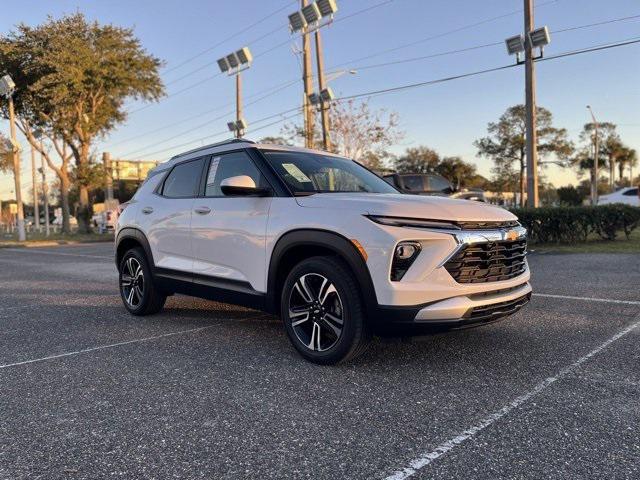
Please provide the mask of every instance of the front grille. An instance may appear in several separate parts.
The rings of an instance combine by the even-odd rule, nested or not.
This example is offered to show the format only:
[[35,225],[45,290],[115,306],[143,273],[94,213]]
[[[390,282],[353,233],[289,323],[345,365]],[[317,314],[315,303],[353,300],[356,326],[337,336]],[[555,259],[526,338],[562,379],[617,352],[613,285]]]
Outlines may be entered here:
[[466,245],[443,266],[458,283],[481,283],[507,280],[522,274],[526,269],[525,257],[527,244],[525,239],[513,241],[504,241]]
[[520,225],[517,220],[510,220],[508,221],[459,221],[454,223],[458,226],[463,230],[491,230],[501,228],[506,228],[515,227]]
[[494,319],[514,313],[529,302],[531,294],[529,293],[513,300],[472,308],[465,318],[466,318],[472,321],[481,321]]

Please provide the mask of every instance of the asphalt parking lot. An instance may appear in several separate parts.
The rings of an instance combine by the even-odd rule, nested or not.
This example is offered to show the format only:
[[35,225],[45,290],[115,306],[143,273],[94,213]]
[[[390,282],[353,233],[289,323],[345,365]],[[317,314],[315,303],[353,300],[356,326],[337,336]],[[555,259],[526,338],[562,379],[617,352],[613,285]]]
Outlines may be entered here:
[[111,244],[0,250],[0,479],[211,478],[397,478],[640,478],[640,255],[531,255],[535,296],[526,308],[511,318],[480,328],[403,340],[377,340],[363,357],[340,367],[320,367],[304,362],[290,346],[277,318],[239,308],[178,296],[170,298],[161,315],[135,319],[121,307]]

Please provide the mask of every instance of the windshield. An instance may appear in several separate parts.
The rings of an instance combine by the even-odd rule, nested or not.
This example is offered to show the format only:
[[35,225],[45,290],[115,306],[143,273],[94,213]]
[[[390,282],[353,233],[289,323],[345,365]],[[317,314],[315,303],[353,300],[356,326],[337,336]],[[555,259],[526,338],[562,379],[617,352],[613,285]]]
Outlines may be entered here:
[[333,156],[303,152],[273,151],[262,151],[267,159],[294,194],[332,193],[343,192],[382,193],[397,193],[397,190],[382,179],[352,160]]

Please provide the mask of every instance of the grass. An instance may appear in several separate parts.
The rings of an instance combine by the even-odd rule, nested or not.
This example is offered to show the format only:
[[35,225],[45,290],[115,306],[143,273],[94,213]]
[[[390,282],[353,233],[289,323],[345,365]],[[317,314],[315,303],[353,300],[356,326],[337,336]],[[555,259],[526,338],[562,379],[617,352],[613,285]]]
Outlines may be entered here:
[[105,242],[112,242],[114,239],[113,233],[103,234],[79,234],[75,233],[69,234],[55,233],[47,237],[42,233],[32,233],[27,235],[27,240],[24,242],[17,242],[17,235],[0,235],[0,247],[33,246],[44,246],[56,244],[61,245],[66,244]]
[[632,233],[628,241],[626,237],[621,231],[616,240],[610,241],[603,240],[596,235],[588,239],[586,243],[570,244],[530,244],[529,250],[541,253],[633,253],[640,254],[640,228],[636,228]]

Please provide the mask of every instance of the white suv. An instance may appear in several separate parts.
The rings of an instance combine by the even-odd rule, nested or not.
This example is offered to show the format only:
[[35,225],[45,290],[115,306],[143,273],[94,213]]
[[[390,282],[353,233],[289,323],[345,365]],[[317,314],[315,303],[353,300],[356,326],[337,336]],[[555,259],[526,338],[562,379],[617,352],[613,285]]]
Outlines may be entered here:
[[371,334],[427,327],[450,328],[484,323],[515,312],[529,301],[531,291],[526,254],[526,231],[508,211],[477,202],[438,197],[405,195],[355,161],[321,151],[254,143],[240,138],[182,153],[154,169],[117,220],[116,253],[121,296],[128,311],[138,316],[160,311],[168,295],[179,293],[242,305],[280,315],[289,338],[301,355],[315,363],[330,364],[352,358],[363,350]]

